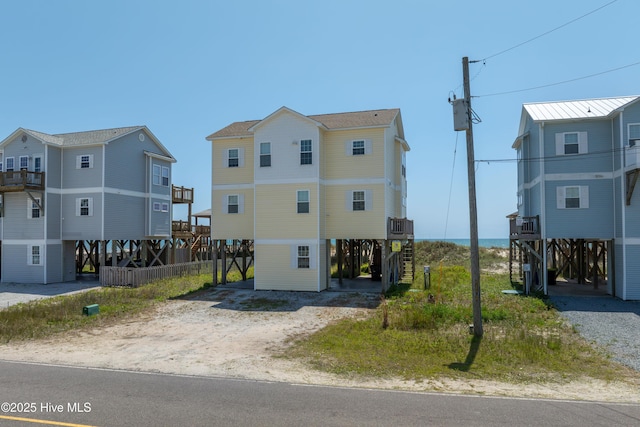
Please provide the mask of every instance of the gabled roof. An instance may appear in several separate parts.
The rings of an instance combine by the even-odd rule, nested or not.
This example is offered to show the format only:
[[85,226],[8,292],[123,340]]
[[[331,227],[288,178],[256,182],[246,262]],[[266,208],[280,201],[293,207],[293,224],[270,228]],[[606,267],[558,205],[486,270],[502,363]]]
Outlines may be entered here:
[[640,100],[640,96],[627,96],[625,97],[607,98],[566,101],[534,103],[523,104],[523,117],[525,110],[535,122],[547,121],[562,120],[595,119],[609,117],[613,115],[620,109],[630,104]]
[[[394,119],[400,115],[400,109],[383,109],[377,110],[317,115],[303,116],[318,123],[329,130],[375,127],[382,127],[391,125]],[[206,137],[207,141],[221,138],[251,136],[253,128],[264,120],[252,120],[253,121],[236,122]],[[403,129],[401,120],[398,120],[399,137],[404,139]],[[283,107],[264,119],[267,120],[275,114],[285,109],[292,111],[285,107]]]
[[0,143],[0,147],[7,142],[12,140],[21,133],[27,134],[41,141],[45,144],[50,144],[65,147],[108,144],[111,141],[131,133],[143,130],[154,142],[160,149],[164,155],[174,161],[176,161],[167,149],[166,149],[146,126],[133,126],[131,127],[126,127],[98,130],[59,134],[50,134],[22,128],[19,128]]

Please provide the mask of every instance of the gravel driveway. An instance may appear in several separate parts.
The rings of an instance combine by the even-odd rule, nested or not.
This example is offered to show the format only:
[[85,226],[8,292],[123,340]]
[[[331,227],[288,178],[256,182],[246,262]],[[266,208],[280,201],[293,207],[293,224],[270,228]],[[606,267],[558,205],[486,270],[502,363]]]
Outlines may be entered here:
[[558,309],[561,315],[574,325],[583,337],[607,349],[611,354],[613,359],[640,372],[640,301],[624,301],[611,297],[553,296],[549,298]]

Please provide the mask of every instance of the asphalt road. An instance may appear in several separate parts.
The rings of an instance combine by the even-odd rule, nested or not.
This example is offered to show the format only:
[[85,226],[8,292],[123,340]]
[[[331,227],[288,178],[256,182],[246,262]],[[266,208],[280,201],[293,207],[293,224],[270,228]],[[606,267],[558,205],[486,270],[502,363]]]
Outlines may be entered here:
[[65,423],[56,425],[129,426],[345,426],[355,425],[378,426],[501,426],[635,426],[640,425],[640,405],[591,402],[485,397],[310,386],[219,378],[197,377],[53,366],[0,361],[0,426],[28,426],[43,420]]

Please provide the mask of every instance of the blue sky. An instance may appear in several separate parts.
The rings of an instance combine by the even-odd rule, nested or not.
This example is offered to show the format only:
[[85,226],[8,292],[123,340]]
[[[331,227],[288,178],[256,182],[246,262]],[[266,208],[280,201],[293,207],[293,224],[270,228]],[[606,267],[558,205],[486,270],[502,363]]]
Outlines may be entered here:
[[[540,38],[499,55],[493,55],[560,26],[612,1],[604,0],[518,2],[513,0],[383,1],[376,0],[148,1],[15,0],[2,2],[0,34],[0,139],[22,127],[52,134],[145,124],[178,160],[173,169],[173,184],[195,188],[194,212],[210,208],[210,144],[204,137],[232,122],[264,118],[283,105],[306,115],[386,108],[401,108],[406,139],[413,150],[407,155],[408,215],[415,222],[416,238],[463,238],[469,235],[465,134],[453,132],[452,109],[446,99],[452,94],[462,97],[462,57],[487,61],[471,65],[473,108],[483,121],[474,126],[476,160],[515,159],[511,145],[517,135],[522,103],[529,102],[640,95],[640,65],[565,84],[495,96],[488,95],[557,83],[639,62],[637,21],[640,11],[638,0],[618,0],[596,12]],[[476,170],[480,238],[507,238],[508,226],[505,216],[516,210],[516,162],[478,162]],[[175,209],[175,219],[186,216],[186,210]]]

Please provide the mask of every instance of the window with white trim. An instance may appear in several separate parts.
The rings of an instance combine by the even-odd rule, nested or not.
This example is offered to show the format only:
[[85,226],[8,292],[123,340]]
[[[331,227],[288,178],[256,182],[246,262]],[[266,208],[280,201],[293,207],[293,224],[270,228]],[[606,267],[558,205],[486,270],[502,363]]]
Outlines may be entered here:
[[564,133],[555,133],[556,141],[556,155],[567,155],[584,154],[588,152],[587,132],[564,132]]
[[169,187],[169,167],[164,167],[160,165],[154,164],[152,170],[152,181],[154,185]]
[[19,159],[19,169],[22,170],[28,170],[29,162],[29,156],[20,156]]
[[309,246],[303,245],[299,245],[297,248],[297,269],[310,269],[310,250]]
[[28,265],[42,265],[42,257],[41,259],[42,251],[42,246],[40,245],[29,245],[28,248]]
[[76,216],[93,216],[93,198],[76,198]]
[[352,142],[352,155],[364,155],[365,153],[365,141],[363,140],[355,140],[353,141]]
[[557,209],[584,209],[589,207],[589,186],[559,186],[557,189]]
[[372,209],[372,200],[373,194],[372,190],[347,190],[345,193],[345,207],[347,211],[368,211]]
[[161,210],[161,203],[159,202],[153,202],[153,211],[158,212],[162,211]]
[[169,168],[163,166],[162,169],[162,176],[161,180],[162,184],[160,185],[167,187],[169,186]]
[[0,172],[5,170],[3,168],[4,166],[4,156],[2,152],[0,152]]
[[309,190],[297,190],[297,213],[309,213],[310,209],[310,201]]
[[[36,172],[42,172],[42,157],[40,156],[34,156],[33,171]],[[0,168],[1,170],[1,166]]]
[[7,172],[14,171],[14,157],[7,157],[6,160],[6,170]]
[[36,219],[40,218],[41,214],[39,204],[41,203],[41,199],[39,198],[35,198],[35,201],[30,198],[28,199],[27,200],[27,217],[30,219]]
[[161,211],[164,212],[168,212],[169,210],[169,204],[165,202],[166,203],[162,203],[161,207]]
[[93,168],[93,155],[91,154],[86,154],[84,155],[80,155],[76,156],[76,168],[78,169],[82,169]]
[[271,165],[271,143],[269,142],[263,142],[261,143],[260,144],[260,167],[270,167]]
[[232,214],[240,213],[239,212],[239,195],[228,195],[227,212],[227,213]]
[[312,165],[312,140],[310,139],[300,140],[300,165]]
[[235,167],[239,167],[239,149],[229,149],[228,152],[228,167],[230,168]]
[[633,146],[640,145],[640,124],[628,124],[628,140],[629,146]]
[[365,209],[365,192],[363,191],[353,191],[352,200],[352,210],[355,211],[364,211]]

